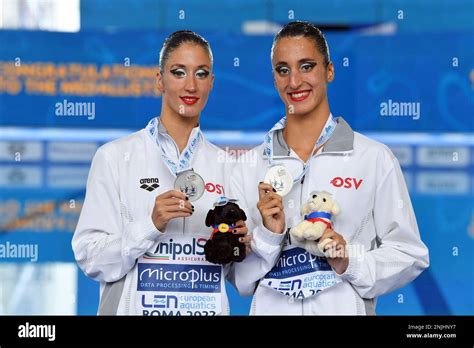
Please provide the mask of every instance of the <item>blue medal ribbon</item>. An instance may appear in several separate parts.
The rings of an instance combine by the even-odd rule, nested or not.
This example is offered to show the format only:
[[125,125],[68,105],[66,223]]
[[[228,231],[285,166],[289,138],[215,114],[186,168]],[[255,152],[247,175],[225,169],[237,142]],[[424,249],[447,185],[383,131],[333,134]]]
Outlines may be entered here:
[[148,133],[155,141],[159,147],[163,161],[172,174],[176,175],[189,169],[191,161],[197,150],[203,138],[201,130],[199,128],[198,130],[185,148],[180,155],[177,163],[168,156],[158,138],[158,126],[160,121],[160,117],[155,117],[150,121],[146,127]]
[[[271,130],[265,135],[264,144],[265,154],[267,155],[269,162],[271,166],[278,164],[273,157],[273,136],[275,131],[281,129],[285,128],[287,121],[286,115],[277,122]],[[313,151],[330,138],[336,127],[337,123],[332,114],[330,114],[322,131],[317,141],[314,146]],[[309,167],[314,156],[313,157],[313,153],[310,158],[304,167],[302,172],[297,177],[293,179],[294,183],[299,182],[306,173]]]

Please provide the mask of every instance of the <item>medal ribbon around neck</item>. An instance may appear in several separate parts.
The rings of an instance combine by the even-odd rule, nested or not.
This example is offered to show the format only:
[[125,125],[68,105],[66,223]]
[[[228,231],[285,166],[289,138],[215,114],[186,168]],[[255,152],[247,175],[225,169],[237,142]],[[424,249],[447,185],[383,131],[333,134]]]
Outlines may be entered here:
[[160,149],[161,156],[165,164],[172,174],[176,176],[176,175],[189,169],[191,161],[196,152],[197,149],[202,140],[202,133],[200,129],[198,130],[188,143],[186,147],[179,156],[178,163],[173,160],[166,154],[164,149],[158,138],[158,125],[160,121],[159,117],[155,117],[150,121],[146,127],[147,131],[154,140]]
[[[301,179],[306,173],[310,165],[313,158],[313,154],[314,150],[329,139],[334,131],[336,127],[337,123],[332,114],[330,114],[323,129],[319,138],[315,144],[311,155],[305,166],[304,164],[303,170],[298,177],[293,179],[294,184]],[[281,129],[285,128],[287,121],[286,115],[277,122],[273,128],[265,135],[264,146],[264,151],[268,158],[270,165],[273,166],[278,164],[273,157],[273,136],[275,131]]]

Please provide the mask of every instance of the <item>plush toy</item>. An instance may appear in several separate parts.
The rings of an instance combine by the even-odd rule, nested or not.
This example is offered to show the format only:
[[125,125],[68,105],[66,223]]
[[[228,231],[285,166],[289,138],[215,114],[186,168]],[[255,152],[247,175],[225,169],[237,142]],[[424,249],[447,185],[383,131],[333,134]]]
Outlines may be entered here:
[[340,209],[336,202],[333,201],[331,194],[325,191],[316,191],[311,193],[311,198],[302,206],[302,213],[304,216],[304,220],[292,228],[290,230],[292,244],[298,246],[302,247],[312,254],[319,256],[328,256],[324,251],[325,246],[333,240],[331,238],[327,238],[323,241],[318,241],[326,229],[332,227],[332,216],[339,215]]
[[232,233],[235,228],[236,222],[240,220],[246,221],[247,219],[244,211],[239,207],[234,199],[229,199],[225,197],[221,197],[214,205],[214,209],[209,210],[206,219],[206,226],[212,226],[213,231],[209,239],[204,246],[205,255],[207,260],[212,263],[219,264],[226,264],[233,261],[238,262],[242,261],[246,255],[246,251],[245,244],[239,241],[240,236]]

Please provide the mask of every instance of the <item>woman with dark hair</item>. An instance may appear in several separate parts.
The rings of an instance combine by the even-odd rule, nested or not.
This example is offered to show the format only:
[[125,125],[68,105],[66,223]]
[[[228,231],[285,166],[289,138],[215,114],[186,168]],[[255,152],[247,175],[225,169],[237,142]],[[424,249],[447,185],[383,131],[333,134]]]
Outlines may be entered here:
[[[207,262],[204,253],[204,246],[212,231],[205,226],[206,214],[216,201],[222,198],[226,185],[225,169],[220,150],[205,139],[199,127],[199,119],[213,85],[213,60],[211,48],[205,39],[192,31],[179,31],[170,35],[165,41],[160,53],[160,68],[158,74],[158,88],[162,95],[161,115],[151,120],[145,128],[128,136],[105,144],[97,150],[90,169],[85,200],[72,243],[76,259],[87,276],[100,282],[100,302],[98,314],[175,315],[217,315],[230,313],[224,281],[232,265],[225,267]],[[234,233],[243,235],[240,239],[248,248],[250,241],[244,221],[236,223]]]
[[[319,29],[308,22],[293,22],[284,26],[274,39],[271,54],[275,86],[285,106],[286,115],[265,135],[264,143],[245,156],[257,158],[257,164],[236,166],[231,179],[231,194],[240,200],[249,217],[248,227],[254,236],[282,247],[281,255],[270,272],[239,273],[236,282],[241,294],[253,294],[251,314],[292,314],[296,315],[317,314],[374,314],[376,297],[403,286],[418,276],[429,264],[428,250],[421,240],[412,206],[398,161],[386,146],[353,131],[342,117],[334,118],[330,111],[327,95],[327,84],[334,80],[334,66],[330,59],[327,42]],[[319,236],[309,226],[304,233],[297,226],[304,222],[308,226],[317,223],[324,228]],[[252,257],[260,256],[254,252]]]

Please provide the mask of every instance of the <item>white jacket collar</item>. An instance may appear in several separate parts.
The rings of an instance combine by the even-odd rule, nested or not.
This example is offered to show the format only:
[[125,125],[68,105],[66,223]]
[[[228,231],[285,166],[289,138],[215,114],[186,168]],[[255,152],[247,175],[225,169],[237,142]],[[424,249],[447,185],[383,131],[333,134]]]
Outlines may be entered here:
[[[336,117],[337,125],[332,135],[323,147],[322,152],[345,152],[353,150],[354,136],[354,132],[347,122],[341,117]],[[286,116],[277,122],[269,132],[274,132],[273,143],[273,152],[275,156],[289,156],[290,150],[283,137],[283,130],[286,123]]]

